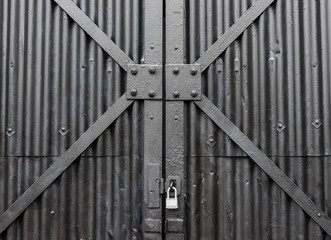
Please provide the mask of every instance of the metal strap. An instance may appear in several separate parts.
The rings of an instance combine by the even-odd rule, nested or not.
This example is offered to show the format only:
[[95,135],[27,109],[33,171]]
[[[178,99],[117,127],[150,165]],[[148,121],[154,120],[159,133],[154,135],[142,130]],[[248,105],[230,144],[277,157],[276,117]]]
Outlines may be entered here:
[[70,0],[54,0],[80,27],[81,27],[94,41],[95,41],[99,44],[101,48],[109,54],[126,72],[127,70],[127,65],[135,63],[109,38],[79,7]]
[[43,191],[49,187],[51,183],[55,181],[75,160],[78,157],[86,150],[88,146],[92,144],[100,135],[112,123],[132,104],[134,100],[126,100],[126,94],[125,94],[115,102],[93,125],[65,152],[55,160],[54,164],[47,169],[14,203],[0,216],[0,234],[34,201]]
[[201,101],[195,101],[196,105],[211,118],[211,120],[223,130],[251,159],[275,181],[309,216],[311,216],[320,227],[331,236],[331,221],[325,213],[305,194],[301,188],[300,188],[275,165],[272,160],[267,157],[254,143],[217,108],[204,94]]
[[245,12],[243,14],[216,42],[194,63],[201,64],[201,73],[228,48],[255,20],[276,0],[260,0],[256,2]]

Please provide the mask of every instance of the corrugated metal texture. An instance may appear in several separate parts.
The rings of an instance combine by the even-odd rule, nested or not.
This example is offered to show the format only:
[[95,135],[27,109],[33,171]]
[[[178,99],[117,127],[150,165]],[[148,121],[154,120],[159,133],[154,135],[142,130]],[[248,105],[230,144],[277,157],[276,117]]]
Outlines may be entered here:
[[[252,140],[269,156],[318,156],[329,155],[331,150],[330,111],[330,72],[331,66],[330,53],[330,25],[331,5],[329,1],[290,0],[288,1],[275,1],[258,20],[253,23],[238,40],[233,43],[209,68],[203,75],[203,92]],[[231,1],[227,0],[218,1],[205,0],[201,1],[187,1],[187,29],[186,34],[187,62],[193,63],[241,16],[242,12],[251,7],[252,1],[244,0]],[[188,109],[188,139],[190,139],[188,155],[193,156],[222,156],[245,155],[228,138],[209,121],[205,115],[196,111],[195,107],[192,103]],[[317,120],[323,124],[317,129],[312,123]],[[284,129],[277,127],[279,123],[284,125]],[[212,145],[209,140],[213,139]]]
[[[331,197],[330,162],[331,139],[330,120],[331,61],[330,56],[331,18],[331,5],[329,1],[289,0],[287,1],[275,1],[258,20],[253,23],[207,70],[203,75],[202,84],[204,94],[252,140],[263,151],[274,160],[277,165],[322,209],[330,216]],[[186,234],[189,239],[329,239],[312,219],[307,216],[265,173],[250,160],[244,157],[245,153],[240,149],[192,103],[186,103],[186,152],[187,228]],[[245,0],[198,0],[186,2],[186,57],[187,63],[194,63],[241,15],[255,1]],[[316,128],[313,124],[317,118],[322,124]]]
[[[188,157],[187,180],[187,235],[188,239],[312,239],[329,239],[317,224],[303,212],[301,208],[292,200],[274,183],[249,159],[242,157],[237,158],[223,157]],[[299,186],[303,189],[312,200],[330,216],[331,210],[326,207],[330,202],[330,189],[331,157],[283,157],[274,159],[275,163]]]
[[[0,239],[129,239],[141,239],[142,212],[140,207],[142,203],[142,188],[139,174],[142,170],[142,158],[134,157],[81,157],[74,162],[60,178],[45,191],[5,232]],[[2,212],[20,195],[52,164],[52,158],[8,157],[0,159],[0,170],[1,178],[7,178],[6,182],[2,180],[0,189],[1,193],[0,211]]]
[[[4,0],[0,2],[1,30],[1,52],[2,60],[0,64],[1,80],[1,134],[0,156],[57,156],[64,151],[111,106],[113,102],[125,92],[126,86],[126,74],[120,67],[51,0],[37,1]],[[122,1],[85,1],[74,1],[83,11],[135,61],[139,62],[142,52],[140,37],[141,31],[141,5],[132,0]],[[140,154],[136,143],[131,143],[131,135],[137,135],[137,118],[139,122],[141,105],[137,105],[125,115],[130,116],[126,121],[120,121],[114,131],[107,130],[93,147],[84,155],[97,156],[119,156],[131,154]],[[10,137],[8,131],[10,127],[16,132]],[[60,131],[63,127],[65,133],[63,137]]]
[[[118,99],[126,91],[126,73],[88,36],[51,0],[40,1],[4,0],[0,2],[0,52],[1,56],[0,69],[1,76],[0,87],[1,125],[0,134],[0,190],[1,194],[0,213],[4,212],[15,199],[22,194],[51,163],[51,157],[58,156],[62,153]],[[79,159],[28,208],[0,239],[128,239],[141,238],[143,182],[142,176],[143,146],[143,104],[136,102],[84,152],[83,156]],[[133,0],[93,1],[73,1],[138,64],[143,55],[142,42],[142,3]]]

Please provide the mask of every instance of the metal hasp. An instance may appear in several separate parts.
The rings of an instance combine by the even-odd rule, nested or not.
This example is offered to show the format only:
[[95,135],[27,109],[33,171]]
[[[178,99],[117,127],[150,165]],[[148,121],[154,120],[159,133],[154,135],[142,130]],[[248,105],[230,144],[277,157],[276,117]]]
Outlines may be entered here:
[[165,189],[164,187],[165,191],[169,186],[173,186],[176,187],[177,196],[180,195],[181,191],[181,181],[179,176],[168,176],[164,184],[165,184]]
[[201,100],[201,68],[200,64],[166,64],[166,100]]
[[127,85],[127,99],[147,99],[151,100],[155,99],[160,100],[162,99],[162,65],[148,65],[132,64],[128,64]]
[[160,183],[162,182],[161,179],[160,174],[161,176],[160,168],[160,164],[153,163],[149,163],[148,166],[148,194],[149,192],[148,199],[148,207],[151,208],[160,208]]

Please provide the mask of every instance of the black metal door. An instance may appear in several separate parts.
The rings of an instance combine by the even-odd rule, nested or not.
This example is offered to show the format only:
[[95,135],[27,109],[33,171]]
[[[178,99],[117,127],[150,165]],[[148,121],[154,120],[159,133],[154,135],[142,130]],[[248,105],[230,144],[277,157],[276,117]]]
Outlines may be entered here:
[[[2,24],[2,112],[1,161],[3,202],[1,206],[0,233],[4,239],[34,239],[38,238],[71,239],[267,239],[296,239],[296,230],[302,238],[324,239],[331,234],[331,223],[327,213],[330,190],[328,155],[330,140],[329,130],[328,63],[328,41],[327,28],[329,3],[323,1],[319,3],[273,0],[243,1],[186,1],[182,0],[102,1],[47,0],[42,2],[10,0],[1,2]],[[300,43],[311,28],[313,38]],[[177,198],[177,203],[170,207],[169,198]],[[321,20],[315,22],[316,12],[321,12]],[[309,182],[312,171],[319,175]],[[318,195],[311,194],[313,188],[318,188]],[[301,21],[312,26],[301,26]],[[300,105],[307,101],[305,110]],[[164,193],[171,189],[169,197]],[[283,224],[294,224],[290,228]]]

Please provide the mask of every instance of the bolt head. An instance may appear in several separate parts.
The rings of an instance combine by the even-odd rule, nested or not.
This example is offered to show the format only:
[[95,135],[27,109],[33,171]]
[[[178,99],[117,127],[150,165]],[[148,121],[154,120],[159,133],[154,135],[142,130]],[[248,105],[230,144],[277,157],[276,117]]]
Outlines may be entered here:
[[194,67],[192,67],[191,70],[191,75],[196,75],[197,73],[197,69]]
[[130,93],[132,96],[136,96],[137,94],[137,90],[135,89],[131,89]]
[[173,94],[174,97],[177,98],[181,95],[180,94],[178,91],[174,91]]
[[149,93],[150,98],[151,97],[155,97],[155,91],[153,90],[152,89]]
[[63,127],[62,126],[61,131],[65,132],[67,130],[65,129],[67,128]]
[[278,123],[277,126],[278,128],[282,128],[284,126],[280,123]]
[[136,68],[132,68],[131,70],[131,74],[136,75],[138,73],[138,69]]
[[178,74],[179,72],[179,68],[177,67],[176,66],[173,70],[174,75],[175,74]]
[[12,132],[13,128],[12,130],[12,127],[8,127],[8,132]]
[[318,213],[317,216],[320,217],[323,215],[320,213]]
[[150,74],[154,74],[156,71],[155,67],[150,67],[149,70]]
[[210,143],[214,143],[214,139],[212,137],[210,140]]
[[315,122],[315,124],[319,124],[320,123],[319,119],[316,119]]
[[194,89],[191,93],[192,98],[193,97],[197,97],[198,95],[197,91],[195,90]]

